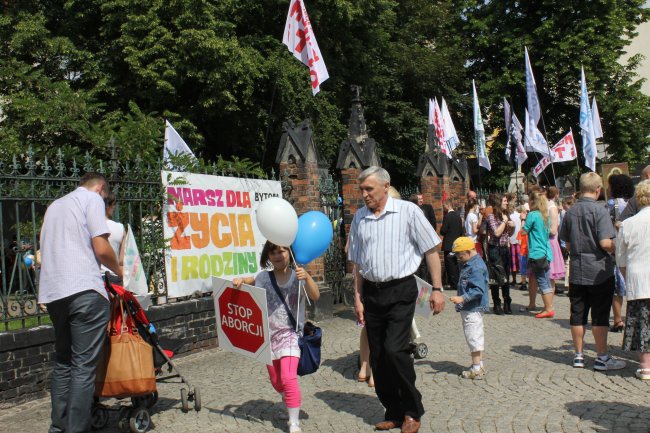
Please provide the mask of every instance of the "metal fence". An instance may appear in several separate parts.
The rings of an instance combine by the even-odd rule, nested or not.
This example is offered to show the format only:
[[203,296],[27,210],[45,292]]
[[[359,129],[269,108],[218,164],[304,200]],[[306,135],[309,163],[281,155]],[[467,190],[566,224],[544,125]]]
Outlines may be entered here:
[[[46,208],[51,202],[76,188],[82,173],[93,171],[103,174],[109,181],[111,190],[116,193],[118,204],[114,212],[113,219],[124,224],[130,224],[138,244],[150,289],[154,297],[166,296],[164,265],[164,241],[161,213],[161,206],[164,195],[160,172],[163,166],[161,160],[155,164],[145,164],[138,158],[132,161],[117,160],[115,144],[110,143],[111,159],[103,160],[87,153],[80,161],[76,158],[66,159],[60,150],[52,157],[37,155],[29,148],[24,154],[13,156],[10,161],[0,161],[0,280],[2,284],[0,295],[0,331],[29,327],[48,322],[49,318],[44,310],[37,303],[39,267],[36,258],[39,247],[39,234]],[[228,176],[251,177],[246,173],[220,169],[215,165],[202,168],[205,174]]]
[[347,260],[345,248],[347,239],[343,217],[343,201],[341,193],[340,183],[333,178],[330,174],[326,172],[322,175],[319,188],[322,210],[329,218],[333,226],[333,240],[325,254],[324,259],[325,281],[332,290],[335,304],[352,302],[349,295],[352,293],[351,280],[346,278],[346,268]]

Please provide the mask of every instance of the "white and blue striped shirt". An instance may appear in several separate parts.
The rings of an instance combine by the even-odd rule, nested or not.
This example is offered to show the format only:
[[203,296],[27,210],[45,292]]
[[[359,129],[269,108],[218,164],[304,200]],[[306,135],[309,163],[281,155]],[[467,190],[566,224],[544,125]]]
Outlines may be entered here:
[[402,278],[414,274],[418,268],[426,251],[430,250],[440,243],[440,239],[418,206],[413,203],[388,197],[385,207],[381,214],[377,217],[365,206],[356,211],[353,219],[350,232],[350,245],[348,259],[357,265],[361,275],[364,279],[376,282],[384,282]]
[[110,233],[105,214],[105,205],[101,195],[79,186],[76,190],[55,201],[47,208],[40,236],[41,258],[42,265],[40,274],[38,302],[46,304],[91,289],[96,291],[108,299],[103,281],[99,263],[92,245],[92,238]]

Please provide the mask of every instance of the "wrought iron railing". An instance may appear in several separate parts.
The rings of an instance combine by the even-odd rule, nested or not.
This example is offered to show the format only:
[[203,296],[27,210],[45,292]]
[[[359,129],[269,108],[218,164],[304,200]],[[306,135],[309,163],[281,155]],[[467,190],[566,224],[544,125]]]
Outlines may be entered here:
[[332,223],[334,232],[333,240],[324,256],[325,278],[325,282],[332,290],[334,297],[334,303],[348,303],[351,292],[350,280],[346,277],[346,253],[345,248],[347,240],[343,220],[343,200],[341,195],[339,182],[335,181],[328,172],[322,172],[319,190],[322,210],[329,218]]
[[[151,164],[145,163],[138,158],[132,161],[119,160],[116,156],[116,145],[112,141],[109,146],[111,158],[107,161],[87,153],[79,160],[75,158],[66,158],[60,150],[52,157],[37,155],[29,148],[24,154],[13,156],[10,162],[0,160],[0,280],[2,284],[0,294],[0,331],[29,327],[49,322],[45,309],[37,304],[39,267],[37,258],[39,247],[39,234],[46,208],[51,202],[76,188],[82,173],[93,171],[103,174],[107,179],[118,200],[112,219],[132,226],[153,298],[166,298],[164,259],[165,240],[163,234],[161,210],[164,194],[160,172],[163,166],[162,161]],[[258,167],[250,173],[240,173],[228,166],[212,164],[199,167],[201,173],[225,176],[260,177]]]

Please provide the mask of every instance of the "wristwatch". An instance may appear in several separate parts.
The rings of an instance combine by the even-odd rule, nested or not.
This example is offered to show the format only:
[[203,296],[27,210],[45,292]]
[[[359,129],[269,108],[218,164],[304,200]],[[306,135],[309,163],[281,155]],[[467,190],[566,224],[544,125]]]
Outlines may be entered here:
[[442,292],[442,288],[440,288],[432,287],[432,291],[435,291]]

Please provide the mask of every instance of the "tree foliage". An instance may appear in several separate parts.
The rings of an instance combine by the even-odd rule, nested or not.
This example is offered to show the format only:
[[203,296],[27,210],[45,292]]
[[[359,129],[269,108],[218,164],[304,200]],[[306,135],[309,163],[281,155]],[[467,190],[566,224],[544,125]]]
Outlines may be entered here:
[[[30,145],[47,153],[62,147],[66,153],[104,152],[111,137],[115,137],[121,156],[151,160],[161,156],[164,118],[169,119],[194,151],[209,160],[251,161],[267,168],[273,164],[284,121],[310,118],[325,162],[333,165],[347,129],[352,84],[361,85],[370,133],[379,142],[382,159],[399,184],[413,182],[417,161],[425,146],[427,98],[445,96],[467,154],[472,152],[471,78],[476,78],[488,132],[503,125],[501,97],[508,96],[521,117],[524,100],[523,46],[528,46],[539,87],[546,128],[551,143],[571,126],[577,132],[580,64],[585,66],[590,92],[597,97],[612,160],[644,161],[649,157],[650,113],[648,96],[642,94],[635,70],[640,58],[634,57],[626,64],[618,63],[637,25],[647,19],[641,0],[516,2],[504,0],[454,2],[450,0],[308,0],[307,7],[330,77],[316,97],[311,96],[308,70],[280,43],[288,6],[288,0],[174,0],[25,0],[5,3],[0,18],[0,153],[6,155]],[[503,134],[492,149],[493,173],[482,177],[486,186],[504,183]]]

